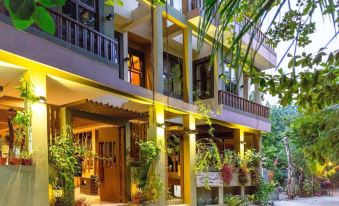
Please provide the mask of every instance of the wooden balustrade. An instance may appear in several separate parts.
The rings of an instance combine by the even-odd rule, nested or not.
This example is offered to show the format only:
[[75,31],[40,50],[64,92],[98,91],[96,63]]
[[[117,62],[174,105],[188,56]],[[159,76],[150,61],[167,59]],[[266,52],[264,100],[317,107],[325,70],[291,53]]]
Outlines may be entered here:
[[119,64],[119,60],[118,56],[119,48],[118,41],[110,38],[87,26],[82,24],[75,20],[65,15],[52,10],[49,10],[55,21],[56,25],[56,31],[55,35],[56,37],[76,46],[88,51],[98,56],[102,57],[115,64]]
[[[48,9],[53,18],[55,22],[56,26],[56,31],[54,36],[71,44],[103,58],[114,64],[119,64],[119,45],[117,40],[112,39],[89,27],[65,15],[50,9]],[[0,12],[6,15],[9,15],[5,8],[0,6],[1,7]],[[38,29],[38,27],[34,26]]]
[[218,100],[219,104],[222,104],[243,111],[262,117],[267,118],[269,117],[269,108],[259,104],[240,97],[228,92],[222,91],[220,90],[218,93]]

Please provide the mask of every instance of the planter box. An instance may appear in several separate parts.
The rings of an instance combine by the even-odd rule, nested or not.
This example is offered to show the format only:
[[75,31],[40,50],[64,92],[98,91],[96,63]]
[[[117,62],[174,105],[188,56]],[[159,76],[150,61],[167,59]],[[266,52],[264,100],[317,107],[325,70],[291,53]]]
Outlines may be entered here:
[[34,190],[35,184],[34,186],[35,178],[35,166],[9,165],[0,165],[0,180],[1,185],[0,190],[0,205],[17,206],[22,206],[23,204],[26,206],[34,206],[35,198],[45,198],[43,197],[38,197],[42,195],[40,195],[35,193]]
[[[208,181],[210,185],[210,187],[218,187],[237,186],[242,186],[239,182],[239,173],[237,172],[233,172],[232,180],[231,180],[230,184],[227,184],[223,182],[220,172],[208,172],[207,174],[208,178]],[[201,173],[196,176],[196,183],[197,187],[204,187],[203,180],[204,182],[204,178],[206,175],[205,173]],[[247,176],[248,180],[249,180],[247,184],[243,185],[246,186],[252,186],[251,180],[251,176],[249,173]]]

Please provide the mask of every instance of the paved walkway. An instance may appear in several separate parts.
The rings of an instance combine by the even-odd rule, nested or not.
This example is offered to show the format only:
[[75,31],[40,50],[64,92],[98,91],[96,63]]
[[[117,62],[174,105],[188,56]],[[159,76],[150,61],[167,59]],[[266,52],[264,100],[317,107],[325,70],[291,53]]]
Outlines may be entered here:
[[339,196],[337,195],[335,196],[324,196],[318,197],[302,198],[294,200],[275,201],[274,204],[274,206],[339,206]]

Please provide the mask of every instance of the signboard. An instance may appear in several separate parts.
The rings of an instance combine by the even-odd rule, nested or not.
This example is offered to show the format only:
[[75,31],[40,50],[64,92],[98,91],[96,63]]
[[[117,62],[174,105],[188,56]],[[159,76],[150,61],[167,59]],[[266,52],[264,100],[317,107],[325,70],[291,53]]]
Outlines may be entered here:
[[201,173],[197,174],[196,179],[196,183],[197,187],[204,187],[206,179],[207,178],[208,183],[210,187],[222,187],[223,185],[223,181],[220,172],[209,172],[207,173]]

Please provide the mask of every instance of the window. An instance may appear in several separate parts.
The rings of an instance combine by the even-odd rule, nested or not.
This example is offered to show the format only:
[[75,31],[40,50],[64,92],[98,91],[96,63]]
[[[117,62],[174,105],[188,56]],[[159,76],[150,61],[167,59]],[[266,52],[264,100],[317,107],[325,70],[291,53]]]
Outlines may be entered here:
[[172,96],[179,99],[182,99],[183,95],[183,86],[182,82],[183,70],[183,60],[180,58],[164,52],[163,57],[164,70],[163,75],[165,90],[164,89],[164,94]]
[[227,64],[225,61],[225,71],[224,69],[226,79],[225,86],[225,91],[229,92],[233,94],[238,95],[237,90],[236,74],[235,70],[228,67],[227,68]]
[[93,29],[98,29],[97,12],[96,0],[67,0],[65,4],[62,8],[63,14],[64,14],[77,21]]
[[193,62],[193,84],[194,90],[199,97],[199,98],[203,99],[212,98],[213,96],[214,89],[213,82],[213,65],[210,65],[210,61],[209,57],[205,57],[205,58],[200,59]]
[[145,69],[144,54],[135,50],[130,48],[129,51],[128,71],[128,80],[131,84],[144,87],[145,80],[144,75],[145,77]]

